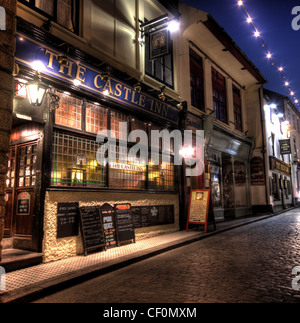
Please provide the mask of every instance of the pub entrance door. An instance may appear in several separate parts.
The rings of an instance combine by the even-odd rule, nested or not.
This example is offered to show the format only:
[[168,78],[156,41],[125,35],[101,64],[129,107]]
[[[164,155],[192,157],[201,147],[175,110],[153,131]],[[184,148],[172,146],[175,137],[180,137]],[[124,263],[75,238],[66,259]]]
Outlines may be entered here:
[[29,240],[32,238],[33,230],[34,205],[36,178],[37,145],[35,141],[29,143],[12,146],[10,148],[8,166],[8,171],[6,181],[6,199],[5,230],[5,237],[21,237]]

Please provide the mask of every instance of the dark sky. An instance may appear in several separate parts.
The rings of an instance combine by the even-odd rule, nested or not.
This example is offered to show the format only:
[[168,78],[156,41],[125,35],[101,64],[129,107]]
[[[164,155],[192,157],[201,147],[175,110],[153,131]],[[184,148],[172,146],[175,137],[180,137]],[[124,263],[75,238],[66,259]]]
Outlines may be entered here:
[[[300,6],[300,0],[243,0],[244,6],[251,16],[265,43],[272,56],[278,65],[282,65],[284,69],[283,73],[290,84],[290,87],[295,93],[296,98],[300,101],[300,29],[296,32],[292,27],[292,20],[298,16],[292,14],[292,9],[297,6]],[[262,46],[261,40],[254,37],[254,30],[253,25],[246,22],[247,16],[244,9],[237,5],[238,0],[183,0],[181,1],[211,14],[262,73],[268,82],[264,87],[268,89],[290,97],[294,102],[294,98],[290,96],[290,91],[284,84],[282,76],[266,57],[266,51]],[[298,25],[300,26],[300,15]]]

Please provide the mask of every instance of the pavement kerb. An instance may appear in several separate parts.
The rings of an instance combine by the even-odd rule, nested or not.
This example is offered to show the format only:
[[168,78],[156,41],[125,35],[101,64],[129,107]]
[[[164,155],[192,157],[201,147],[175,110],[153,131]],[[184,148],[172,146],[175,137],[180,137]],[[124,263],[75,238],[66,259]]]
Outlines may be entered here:
[[112,261],[112,263],[108,262],[107,266],[99,268],[99,265],[92,266],[69,273],[63,276],[53,278],[37,284],[30,285],[30,286],[0,294],[0,303],[27,303],[45,296],[91,279],[131,265],[177,248],[185,246],[224,232],[240,227],[265,220],[291,210],[291,209],[279,213],[267,215],[262,215],[257,218],[248,220],[240,223],[234,224],[235,221],[232,221],[232,225],[207,233],[199,232],[199,234],[191,238],[183,238],[175,242],[169,243],[165,243],[164,245],[145,250],[142,255],[134,256],[124,261]]

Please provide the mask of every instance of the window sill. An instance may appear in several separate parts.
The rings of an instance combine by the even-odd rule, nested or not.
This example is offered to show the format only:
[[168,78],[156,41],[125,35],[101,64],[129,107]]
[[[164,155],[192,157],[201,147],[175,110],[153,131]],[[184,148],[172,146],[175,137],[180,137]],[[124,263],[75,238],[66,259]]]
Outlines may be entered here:
[[108,193],[112,193],[141,194],[162,194],[167,195],[167,194],[171,195],[175,195],[179,194],[175,191],[165,191],[145,190],[129,190],[101,188],[97,189],[93,188],[89,188],[71,187],[73,188],[67,187],[52,187],[47,189],[47,191],[52,192],[63,192],[61,191],[70,192],[78,192],[82,193],[89,192],[95,192],[102,193],[106,192]]

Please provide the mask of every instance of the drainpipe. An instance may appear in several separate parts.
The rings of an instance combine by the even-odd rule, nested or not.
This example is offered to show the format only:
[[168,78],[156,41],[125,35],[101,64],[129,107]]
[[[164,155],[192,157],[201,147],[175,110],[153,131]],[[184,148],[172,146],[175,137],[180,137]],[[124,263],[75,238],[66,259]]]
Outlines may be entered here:
[[265,141],[265,126],[264,121],[265,123],[264,117],[264,113],[262,103],[262,96],[261,94],[262,88],[258,88],[260,89],[258,91],[259,95],[260,113],[262,137],[262,151],[261,151],[263,155],[264,171],[265,189],[266,206],[270,205],[269,204],[269,201],[267,185],[268,185],[267,176],[267,171],[266,173],[267,168],[266,157],[267,151]]

